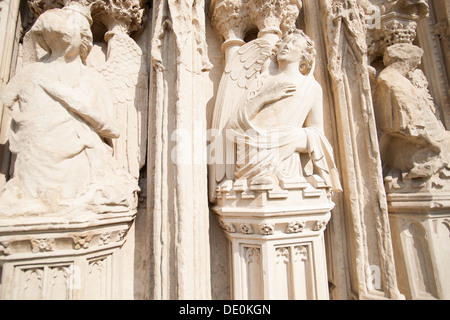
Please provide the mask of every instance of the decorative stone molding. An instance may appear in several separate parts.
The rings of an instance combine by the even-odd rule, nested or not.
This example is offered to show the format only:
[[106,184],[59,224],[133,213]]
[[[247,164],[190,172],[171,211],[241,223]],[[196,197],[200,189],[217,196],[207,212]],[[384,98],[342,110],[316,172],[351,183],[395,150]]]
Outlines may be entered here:
[[252,234],[254,233],[252,225],[247,223],[240,223],[240,230],[242,234]]
[[[279,236],[285,235],[286,236],[294,236],[297,234],[313,234],[324,231],[325,228],[328,223],[328,219],[320,220],[315,220],[315,216],[310,218],[306,216],[302,217],[302,221],[295,220],[295,214],[289,215],[285,218],[264,220],[265,216],[261,214],[261,218],[257,219],[253,218],[239,218],[235,217],[225,218],[222,215],[219,220],[219,224],[225,233],[230,235],[236,233],[238,234],[235,236],[252,234],[259,235],[265,235],[267,236],[276,234]],[[259,230],[256,234],[254,230]]]
[[106,245],[110,242],[111,238],[111,232],[107,232],[102,234],[101,233],[100,238],[98,244],[101,245]]
[[220,226],[224,231],[232,233],[236,232],[236,228],[232,225],[234,224],[229,223],[225,223],[223,220],[219,220],[219,224]]
[[11,252],[9,248],[8,249],[9,243],[10,242],[0,242],[0,256],[6,256],[11,254]]
[[306,246],[295,246],[294,249],[294,258],[295,260],[306,261],[309,259],[309,254]]
[[263,235],[273,235],[275,226],[273,225],[275,224],[270,224],[263,222],[264,223],[260,223],[259,226],[260,233]]
[[[97,217],[93,216],[71,220],[58,217],[47,217],[43,219],[38,217],[25,219],[20,221],[0,220],[0,263],[3,269],[2,274],[2,286],[0,292],[0,299],[111,299],[120,297],[120,291],[129,289],[116,277],[110,277],[113,269],[119,272],[121,265],[120,260],[123,259],[121,249],[125,242],[125,236],[134,219],[134,213],[120,214],[113,213]],[[66,290],[60,291],[42,290],[54,286],[63,286]],[[98,282],[97,276],[102,277],[102,283]],[[83,230],[89,225],[89,232]],[[97,291],[99,284],[103,291]],[[119,241],[109,241],[110,237]],[[51,232],[51,238],[47,237]]]
[[327,220],[322,220],[324,221],[316,221],[316,222],[313,227],[313,231],[320,231],[324,229],[325,229],[326,226],[328,222]]
[[448,268],[450,253],[449,220],[450,194],[412,193],[404,194],[388,194],[390,217],[390,222],[393,233],[393,244],[395,249],[396,265],[400,288],[405,295],[407,299],[449,299],[450,291],[446,284],[450,283],[450,274]]
[[79,235],[75,235],[73,236],[74,248],[75,250],[84,249],[88,249],[93,236],[94,235],[88,234],[83,234]]
[[305,228],[306,223],[302,221],[301,222],[295,221],[291,222],[289,222],[286,228],[286,233],[299,233],[304,231],[304,226]]

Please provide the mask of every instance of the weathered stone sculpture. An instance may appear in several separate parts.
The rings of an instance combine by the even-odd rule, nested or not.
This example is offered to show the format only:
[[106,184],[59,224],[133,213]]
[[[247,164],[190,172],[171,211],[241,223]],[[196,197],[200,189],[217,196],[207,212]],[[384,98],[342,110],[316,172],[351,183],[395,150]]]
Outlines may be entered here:
[[416,36],[417,22],[428,15],[428,4],[424,1],[393,1],[381,18],[381,26],[374,47],[381,47],[382,65],[375,64],[372,83],[375,100],[375,110],[380,139],[380,150],[382,158],[396,266],[400,289],[407,299],[446,299],[450,293],[445,283],[449,283],[450,275],[447,268],[449,262],[448,220],[450,182],[450,136],[441,119],[439,109],[429,91],[427,78],[420,68],[424,51],[413,43]]
[[[401,43],[390,46],[385,50],[384,63],[386,67],[377,78],[381,97],[380,106],[384,110],[378,110],[379,115],[378,122],[384,133],[381,148],[383,148],[383,162],[388,170],[396,170],[402,173],[406,179],[428,179],[440,172],[448,170],[450,136],[439,119],[433,100],[428,91],[428,85],[426,77],[418,67],[421,61],[423,50],[411,44]],[[395,172],[390,172],[390,175],[399,175]]]
[[120,133],[115,123],[114,111],[108,87],[101,75],[83,64],[92,45],[89,18],[79,7],[72,6],[60,9],[49,10],[39,17],[32,29],[39,43],[49,54],[45,60],[29,65],[13,78],[4,91],[3,98],[4,104],[12,109],[12,115],[15,126],[10,138],[11,150],[17,156],[14,169],[14,176],[4,187],[1,197],[2,215],[21,214],[61,213],[65,211],[86,210],[98,213],[131,210],[135,205],[135,195],[137,186],[126,171],[120,169],[113,157],[112,149],[108,143],[110,139],[119,137]]
[[[124,109],[132,114],[129,102],[133,100],[120,85],[113,87],[117,80],[117,71],[127,65],[119,60],[122,55],[110,51],[110,59],[100,72],[84,64],[92,46],[90,6],[73,3],[61,8],[46,10],[38,18],[30,31],[38,43],[47,53],[41,60],[23,67],[3,90],[2,98],[5,106],[11,109],[13,127],[10,133],[10,149],[15,156],[14,175],[4,186],[0,195],[0,245],[8,249],[0,252],[3,280],[0,295],[1,299],[107,299],[130,296],[130,281],[111,277],[112,270],[119,272],[126,266],[126,251],[123,247],[137,211],[137,193],[139,189],[135,172],[114,157],[113,141],[122,134],[123,124],[117,125],[124,117],[117,117],[117,110]],[[127,82],[124,86],[132,86],[137,80],[129,75],[139,73],[129,65],[138,64],[136,60],[128,59],[127,71],[121,74]],[[135,149],[121,145],[132,153]],[[137,142],[129,136],[128,142]],[[102,74],[109,72],[107,80]]]

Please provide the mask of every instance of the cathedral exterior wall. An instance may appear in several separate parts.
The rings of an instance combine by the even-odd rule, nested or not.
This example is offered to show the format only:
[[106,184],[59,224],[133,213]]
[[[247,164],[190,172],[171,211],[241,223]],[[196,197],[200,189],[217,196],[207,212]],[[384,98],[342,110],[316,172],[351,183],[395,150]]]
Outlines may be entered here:
[[129,0],[118,2],[95,0],[0,0],[0,300],[21,299],[252,300],[449,299],[450,165],[450,5],[444,0],[391,1],[377,0],[211,0],[188,1],[158,0]]

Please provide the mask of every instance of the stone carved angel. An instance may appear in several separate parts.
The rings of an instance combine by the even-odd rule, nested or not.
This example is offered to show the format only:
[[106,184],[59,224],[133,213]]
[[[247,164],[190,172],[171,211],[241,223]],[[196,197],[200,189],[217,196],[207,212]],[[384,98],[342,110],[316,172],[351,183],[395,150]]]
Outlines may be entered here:
[[125,212],[135,208],[137,183],[127,171],[121,168],[114,158],[110,140],[119,137],[120,131],[116,124],[113,104],[108,86],[105,80],[97,71],[85,66],[84,62],[92,46],[91,17],[81,6],[71,5],[61,9],[54,9],[44,12],[37,20],[31,30],[39,43],[48,53],[41,61],[27,65],[13,78],[3,91],[2,99],[6,107],[10,107],[15,127],[10,136],[10,147],[16,158],[13,177],[7,182],[0,194],[0,215],[29,214],[35,215],[48,213],[91,212],[97,213],[116,212]]
[[[315,53],[314,44],[302,31],[296,30],[289,33],[279,40],[275,47],[276,60],[270,59],[272,48],[271,42],[261,37],[241,46],[227,63],[219,88],[213,118],[213,127],[219,135],[214,141],[214,162],[210,168],[210,178],[213,183],[212,188],[228,180],[247,180],[248,185],[260,185],[277,184],[283,179],[292,181],[304,175],[319,174],[331,188],[337,191],[341,189],[331,147],[323,133],[323,120],[322,89],[313,76]],[[302,165],[300,154],[310,155]]]

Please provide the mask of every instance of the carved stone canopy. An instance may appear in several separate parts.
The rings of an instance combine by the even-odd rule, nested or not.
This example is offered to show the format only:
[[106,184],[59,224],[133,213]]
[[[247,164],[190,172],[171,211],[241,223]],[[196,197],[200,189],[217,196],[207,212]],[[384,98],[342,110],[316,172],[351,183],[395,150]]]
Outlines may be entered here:
[[145,16],[145,8],[148,0],[28,0],[29,7],[34,14],[38,16],[47,10],[55,8],[61,8],[74,3],[77,3],[87,8],[90,12],[94,23],[100,23],[104,25],[108,31],[110,30],[118,25],[127,33],[129,34],[139,30],[143,23]]
[[381,8],[380,26],[376,28],[371,29],[373,32],[372,36],[373,40],[372,47],[372,56],[382,56],[387,47],[400,43],[404,43],[413,44],[416,37],[417,22],[422,19],[428,17],[429,13],[429,8],[428,3],[424,0],[397,0],[395,1],[388,1],[383,4]]
[[212,0],[211,5],[211,20],[214,27],[223,37],[225,41],[240,39],[244,40],[248,32],[256,29],[259,33],[273,33],[279,36],[294,29],[296,20],[302,7],[302,0]]

